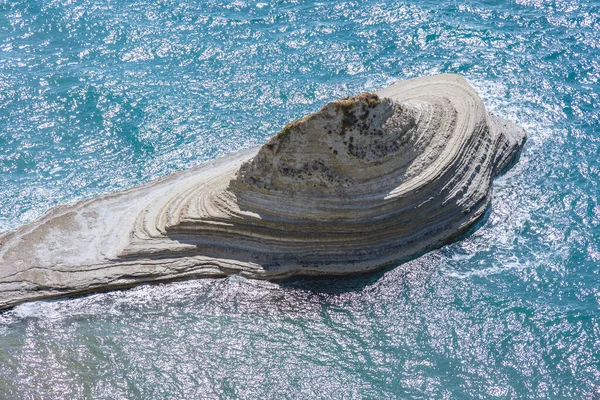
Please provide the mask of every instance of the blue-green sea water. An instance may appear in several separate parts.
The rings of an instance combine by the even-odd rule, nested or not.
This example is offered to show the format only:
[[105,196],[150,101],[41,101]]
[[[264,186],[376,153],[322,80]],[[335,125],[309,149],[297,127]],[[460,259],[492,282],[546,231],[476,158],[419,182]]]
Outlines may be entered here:
[[333,99],[386,86],[397,80],[446,72],[462,74],[477,88],[489,109],[527,128],[530,137],[517,165],[495,182],[493,204],[485,220],[472,235],[396,267],[372,274],[334,279],[298,279],[274,284],[235,277],[164,284],[64,300],[23,304],[0,315],[0,399],[285,399],[395,399],[599,399],[600,387],[600,0],[337,1],[239,0],[0,0],[0,232],[38,218],[52,206],[117,191],[263,142],[287,122],[315,110]]

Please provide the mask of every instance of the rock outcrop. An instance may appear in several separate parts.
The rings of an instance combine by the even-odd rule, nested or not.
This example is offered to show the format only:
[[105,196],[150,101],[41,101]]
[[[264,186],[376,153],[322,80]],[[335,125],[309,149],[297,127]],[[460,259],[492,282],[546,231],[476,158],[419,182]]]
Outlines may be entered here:
[[345,274],[370,270],[440,245],[464,232],[483,214],[491,199],[490,181],[511,163],[526,139],[524,130],[487,112],[479,96],[463,78],[452,74],[400,82],[376,93],[365,93],[327,104],[320,110],[288,125],[259,149],[248,150],[123,192],[55,208],[39,220],[0,236],[0,309],[29,300],[133,286],[142,282],[239,274],[250,278],[273,279],[299,274]]

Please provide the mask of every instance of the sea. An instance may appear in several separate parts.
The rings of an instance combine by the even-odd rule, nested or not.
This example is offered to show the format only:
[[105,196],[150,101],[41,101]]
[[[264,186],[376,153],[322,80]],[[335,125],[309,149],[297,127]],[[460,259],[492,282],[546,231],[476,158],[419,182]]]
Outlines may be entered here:
[[288,122],[314,111],[333,99],[382,88],[398,80],[444,73],[461,74],[477,89],[489,110],[526,128],[529,138],[516,165],[495,181],[491,207],[476,229],[451,244],[377,272],[353,276],[268,282],[233,277],[141,286],[132,289],[73,298],[25,303],[0,314],[0,399],[600,399],[600,0],[405,0],[318,1],[305,0],[0,0],[0,231],[8,231],[40,217],[51,207],[122,190],[264,142]]

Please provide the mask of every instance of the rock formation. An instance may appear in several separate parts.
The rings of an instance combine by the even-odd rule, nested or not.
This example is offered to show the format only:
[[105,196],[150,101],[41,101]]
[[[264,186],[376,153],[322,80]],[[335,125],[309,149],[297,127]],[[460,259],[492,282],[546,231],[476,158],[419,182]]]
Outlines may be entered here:
[[180,173],[115,194],[55,208],[39,220],[0,236],[0,309],[28,300],[132,286],[143,282],[237,274],[252,278],[271,279],[303,274],[345,274],[370,270],[440,245],[465,231],[483,214],[491,199],[490,186],[492,179],[512,162],[526,138],[523,129],[487,113],[479,96],[463,78],[452,74],[400,82],[376,93],[365,93],[327,104],[320,110],[288,125],[259,149],[244,151]]

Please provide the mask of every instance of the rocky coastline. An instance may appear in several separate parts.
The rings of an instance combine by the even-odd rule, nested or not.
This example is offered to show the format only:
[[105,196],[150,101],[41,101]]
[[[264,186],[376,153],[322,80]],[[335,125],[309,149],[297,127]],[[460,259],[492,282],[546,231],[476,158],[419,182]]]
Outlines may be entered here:
[[0,235],[0,310],[26,301],[135,286],[142,283],[237,274],[255,279],[278,279],[298,275],[337,275],[368,271],[444,244],[469,229],[484,213],[490,203],[492,180],[512,163],[527,138],[524,129],[487,112],[479,96],[464,78],[456,75],[440,75],[399,82],[374,93],[366,93],[329,103],[320,110],[288,125],[262,146],[236,153],[191,169],[118,193],[53,208],[41,219]]

